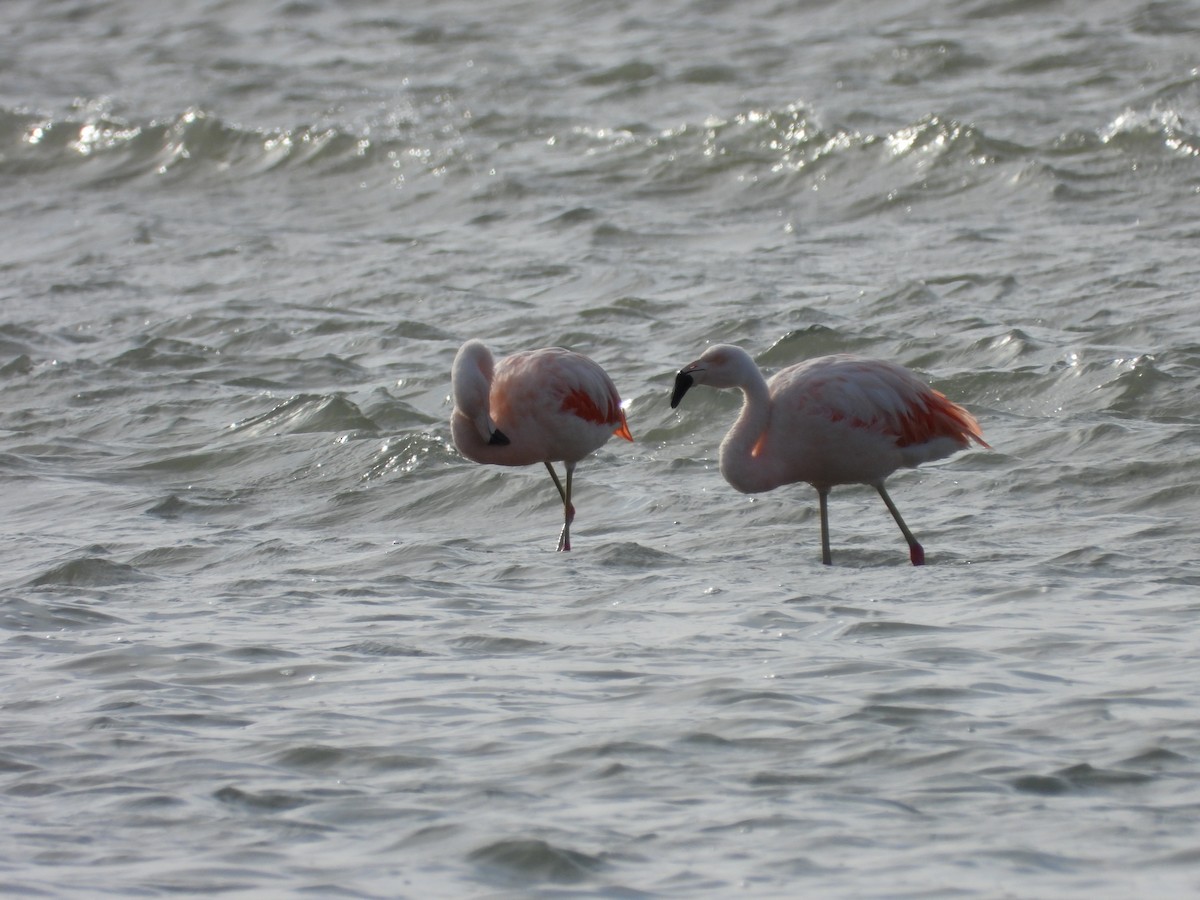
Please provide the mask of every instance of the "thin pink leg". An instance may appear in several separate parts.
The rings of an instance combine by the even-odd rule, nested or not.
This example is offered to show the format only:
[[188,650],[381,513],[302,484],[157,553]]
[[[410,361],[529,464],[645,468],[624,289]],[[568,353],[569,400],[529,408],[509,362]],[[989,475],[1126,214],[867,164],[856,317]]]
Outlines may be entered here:
[[925,554],[922,546],[916,539],[903,520],[898,509],[886,491],[882,483],[875,485],[877,490],[894,519],[900,528],[909,546],[910,552],[910,559],[913,566],[921,566],[925,564]]
[[566,474],[565,487],[558,477],[550,463],[545,464],[559,492],[564,504],[564,525],[560,535],[557,550],[561,552],[571,550],[569,528],[575,517],[575,510],[571,500],[571,493],[574,467],[575,463],[565,463]]

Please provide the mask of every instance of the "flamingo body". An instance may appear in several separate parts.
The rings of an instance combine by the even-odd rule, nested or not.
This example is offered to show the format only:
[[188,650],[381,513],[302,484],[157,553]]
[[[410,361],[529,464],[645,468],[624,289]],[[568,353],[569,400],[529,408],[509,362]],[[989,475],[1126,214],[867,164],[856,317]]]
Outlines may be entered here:
[[[544,463],[564,502],[564,525],[557,549],[570,550],[569,528],[574,516],[570,493],[575,465],[616,435],[632,441],[618,392],[606,372],[588,357],[560,348],[547,348],[516,353],[496,361],[482,341],[470,340],[460,347],[452,369],[453,412],[450,425],[455,446],[464,457],[482,464],[517,466]],[[566,472],[565,487],[553,467],[554,462],[563,462]]]
[[671,405],[676,408],[689,388],[697,384],[741,389],[745,398],[740,416],[720,446],[720,469],[725,480],[744,494],[762,492],[795,482],[807,482],[817,489],[821,506],[823,563],[830,564],[827,497],[833,486],[860,483],[876,487],[908,541],[913,565],[924,564],[924,551],[908,529],[883,485],[886,478],[899,468],[915,466],[950,455],[975,441],[986,447],[975,418],[902,367],[889,362],[839,354],[809,360],[779,371],[768,383],[748,353],[733,345],[715,345],[678,373]]

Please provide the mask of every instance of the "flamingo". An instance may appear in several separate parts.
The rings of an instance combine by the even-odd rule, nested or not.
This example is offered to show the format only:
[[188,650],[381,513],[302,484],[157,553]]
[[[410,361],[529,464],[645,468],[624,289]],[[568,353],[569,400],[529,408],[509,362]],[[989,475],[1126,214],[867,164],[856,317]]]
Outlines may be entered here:
[[742,493],[764,492],[789,483],[806,482],[817,490],[820,510],[822,563],[831,565],[828,519],[828,494],[835,485],[863,483],[876,489],[907,541],[913,566],[924,565],[925,554],[884,487],[884,480],[899,467],[912,467],[951,455],[975,442],[988,448],[975,417],[902,367],[890,362],[839,354],[811,359],[781,370],[768,382],[750,355],[738,346],[722,344],[709,347],[698,359],[682,368],[676,377],[670,406],[675,409],[693,385],[741,389],[744,399],[740,415],[720,446],[720,471],[729,484]]
[[[564,520],[557,551],[570,551],[570,528],[575,512],[572,502],[572,482],[575,465],[615,435],[633,441],[616,387],[603,368],[586,356],[561,348],[546,348],[515,353],[495,362],[489,348],[479,340],[469,340],[460,347],[452,368],[453,411],[451,421],[453,440],[461,455],[477,463],[510,466],[544,463],[564,505]],[[565,485],[551,463],[562,462],[565,468]]]

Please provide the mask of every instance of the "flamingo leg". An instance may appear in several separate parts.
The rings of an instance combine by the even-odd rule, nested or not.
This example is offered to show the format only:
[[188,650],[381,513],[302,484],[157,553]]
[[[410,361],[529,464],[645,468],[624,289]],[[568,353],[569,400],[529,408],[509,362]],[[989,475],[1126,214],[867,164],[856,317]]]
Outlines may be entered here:
[[545,465],[565,505],[566,502],[566,494],[562,483],[550,462],[544,462]]
[[571,549],[570,544],[569,527],[574,517],[574,509],[571,503],[571,495],[573,475],[575,463],[564,463],[566,474],[565,487],[550,463],[546,462],[546,467],[562,499],[564,506],[564,524],[557,547],[557,551],[567,551]]
[[566,486],[564,500],[564,525],[560,536],[559,551],[571,551],[569,528],[574,518],[575,511],[571,501],[573,475],[575,464],[569,462],[564,464],[566,472]]
[[909,546],[910,552],[910,558],[913,566],[920,566],[924,564],[925,560],[924,550],[905,523],[898,509],[887,492],[882,483],[875,486],[882,499],[902,532]]
[[820,518],[822,561],[823,565],[832,565],[829,535],[828,514],[828,502],[829,488],[818,488]]

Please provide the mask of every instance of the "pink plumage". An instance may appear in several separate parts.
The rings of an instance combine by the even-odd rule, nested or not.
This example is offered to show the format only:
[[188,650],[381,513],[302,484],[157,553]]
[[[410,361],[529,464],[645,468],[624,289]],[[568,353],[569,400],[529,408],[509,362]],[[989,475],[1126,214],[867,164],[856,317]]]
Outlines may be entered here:
[[884,480],[899,467],[914,467],[968,447],[972,440],[986,447],[975,418],[902,367],[892,363],[840,354],[812,359],[784,369],[767,382],[750,355],[734,345],[714,345],[678,373],[671,404],[675,408],[694,384],[740,389],[745,397],[741,415],[720,446],[721,475],[736,489],[745,493],[768,491],[785,484],[805,481],[818,490],[821,518],[822,562],[830,564],[827,499],[832,486],[864,482],[876,488],[907,540],[913,565],[924,564],[924,551],[903,520],[885,488]]
[[[569,529],[575,515],[571,500],[573,473],[577,463],[603,445],[614,435],[633,441],[616,387],[603,368],[587,357],[561,348],[547,348],[515,353],[496,362],[487,347],[476,339],[461,345],[452,369],[452,388],[455,406],[451,421],[453,439],[460,454],[478,463],[511,466],[544,463],[564,503],[564,524],[557,547],[561,551],[571,550]],[[561,481],[552,465],[555,461],[564,463],[566,478]]]

